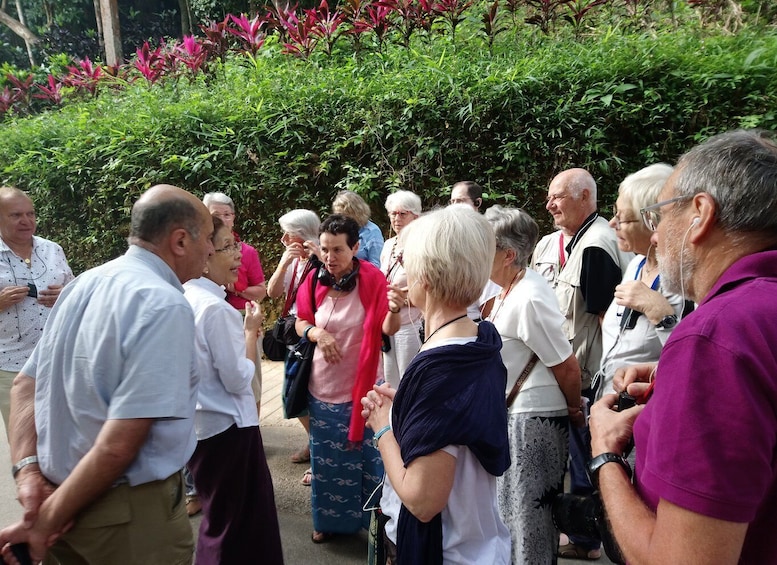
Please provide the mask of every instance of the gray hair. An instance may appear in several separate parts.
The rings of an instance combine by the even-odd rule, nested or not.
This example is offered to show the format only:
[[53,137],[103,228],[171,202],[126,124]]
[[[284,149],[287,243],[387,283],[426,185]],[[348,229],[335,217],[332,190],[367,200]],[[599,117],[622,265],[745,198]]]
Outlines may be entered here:
[[279,223],[282,230],[294,236],[296,236],[306,241],[313,240],[317,241],[319,237],[319,227],[321,222],[317,214],[307,209],[295,209],[283,215],[279,218]]
[[759,232],[777,236],[777,145],[772,134],[762,130],[736,130],[714,136],[683,155],[678,162],[675,189],[678,196],[690,196],[702,192],[709,194],[717,204],[717,221],[721,228],[729,232]]
[[233,212],[235,212],[235,208],[233,200],[228,196],[221,192],[212,192],[205,194],[202,201],[205,206],[209,208],[211,204],[220,204],[229,206]]
[[632,208],[632,211],[639,217],[639,212],[642,208],[656,203],[660,192],[667,180],[674,170],[672,166],[664,163],[659,163],[644,168],[627,176],[621,183],[619,187],[619,195],[625,198]]
[[422,203],[419,196],[412,192],[404,190],[399,190],[388,195],[385,202],[385,207],[388,213],[399,209],[411,212],[416,216],[420,216],[422,212]]
[[199,239],[203,211],[195,206],[191,200],[180,198],[150,199],[139,199],[132,208],[129,238],[130,242],[138,240],[156,244],[169,233],[178,228],[183,228],[195,239]]
[[477,300],[486,284],[492,267],[495,250],[495,242],[492,229],[484,217],[467,205],[456,207],[452,206],[427,213],[410,223],[402,232],[406,241],[413,241],[412,245],[406,246],[403,253],[405,268],[409,278],[424,283],[430,295],[447,305],[458,307],[466,307]]
[[516,254],[514,264],[521,268],[526,267],[539,237],[539,228],[533,217],[520,208],[510,208],[494,205],[486,210],[485,217],[490,223],[494,231],[497,248],[514,250]]
[[579,199],[583,190],[588,190],[591,197],[591,201],[595,204],[597,201],[597,185],[592,175],[587,171],[583,169],[572,169],[568,171],[570,176],[566,182],[566,187],[575,199]]

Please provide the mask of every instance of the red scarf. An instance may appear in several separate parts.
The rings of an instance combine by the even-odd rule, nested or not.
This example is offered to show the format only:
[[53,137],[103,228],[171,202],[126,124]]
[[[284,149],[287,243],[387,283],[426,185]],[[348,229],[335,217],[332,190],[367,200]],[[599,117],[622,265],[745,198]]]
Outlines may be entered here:
[[[388,306],[385,277],[379,269],[367,261],[359,260],[358,287],[359,297],[365,311],[363,326],[363,338],[361,344],[356,376],[352,391],[353,403],[348,435],[349,441],[359,442],[363,440],[365,421],[361,415],[361,399],[372,387],[376,381],[378,365],[381,357],[382,333],[382,323],[388,311]],[[312,308],[311,295],[312,278],[318,274],[318,270],[313,270],[299,287],[297,297],[297,317],[313,324],[315,318]],[[320,305],[331,288],[318,283],[315,294],[316,306]]]

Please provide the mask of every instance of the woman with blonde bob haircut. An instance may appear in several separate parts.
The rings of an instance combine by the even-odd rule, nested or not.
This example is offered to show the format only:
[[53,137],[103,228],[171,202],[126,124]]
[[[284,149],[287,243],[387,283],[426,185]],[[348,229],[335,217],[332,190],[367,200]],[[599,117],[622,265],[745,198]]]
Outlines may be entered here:
[[[390,562],[435,564],[450,563],[510,563],[510,536],[498,513],[495,482],[510,464],[504,391],[507,374],[500,357],[501,339],[491,322],[475,323],[467,317],[467,306],[478,298],[487,280],[495,250],[494,234],[488,222],[473,210],[455,206],[431,212],[408,225],[406,236],[415,243],[406,248],[404,262],[409,284],[408,300],[425,314],[427,336],[417,356],[412,360],[396,391],[386,384],[377,386],[362,399],[363,414],[372,430],[386,470],[381,508],[388,521],[385,527],[386,549]],[[399,305],[389,296],[390,309]]]

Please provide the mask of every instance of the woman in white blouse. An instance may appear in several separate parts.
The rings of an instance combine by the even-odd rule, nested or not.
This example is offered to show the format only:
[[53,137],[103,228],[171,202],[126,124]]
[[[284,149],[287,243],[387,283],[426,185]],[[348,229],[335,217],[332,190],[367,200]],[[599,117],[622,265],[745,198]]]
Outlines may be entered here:
[[506,392],[508,398],[522,374],[528,375],[508,411],[508,430],[512,465],[497,481],[500,513],[510,531],[512,542],[512,564],[538,565],[555,563],[558,535],[551,519],[551,504],[556,494],[563,491],[563,482],[568,453],[568,421],[582,425],[580,368],[571,347],[562,330],[564,320],[552,289],[542,276],[526,267],[538,238],[538,227],[532,217],[523,210],[493,206],[484,215],[493,227],[496,240],[496,251],[490,279],[502,287],[488,319],[495,325],[502,339],[501,355],[508,374]]
[[196,343],[195,373],[200,379],[195,421],[197,447],[188,465],[202,503],[203,511],[196,551],[196,564],[239,563],[262,556],[263,563],[283,564],[280,537],[271,478],[265,457],[251,382],[256,361],[256,343],[261,333],[262,313],[256,302],[247,302],[244,322],[239,312],[226,302],[225,285],[236,280],[241,261],[240,246],[229,228],[218,218],[214,217],[214,254],[210,256],[202,277],[184,283],[185,295],[194,310]]
[[408,305],[405,300],[407,292],[407,276],[403,264],[403,254],[404,242],[400,235],[404,228],[421,215],[422,205],[420,198],[412,192],[400,190],[388,195],[385,204],[391,226],[396,235],[385,242],[381,254],[381,270],[385,275],[393,293],[401,294],[402,306],[398,309],[392,310],[388,322],[398,329],[394,335],[384,337],[383,357],[384,379],[396,389],[405,370],[422,345],[419,330],[421,315],[419,308]]

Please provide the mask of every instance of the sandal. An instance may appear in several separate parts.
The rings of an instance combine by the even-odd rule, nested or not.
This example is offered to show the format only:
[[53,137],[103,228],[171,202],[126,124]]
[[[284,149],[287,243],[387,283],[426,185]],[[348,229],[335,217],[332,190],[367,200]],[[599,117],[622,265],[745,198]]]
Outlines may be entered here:
[[311,468],[309,468],[309,469],[305,471],[301,480],[300,481],[301,484],[305,486],[311,486],[313,477]]
[[596,549],[588,550],[571,542],[564,545],[559,546],[557,553],[558,557],[569,559],[588,560],[593,561],[598,560],[601,556],[601,549]]
[[186,498],[186,503],[185,503],[187,514],[190,517],[194,516],[200,513],[202,509],[202,504],[198,495],[187,495]]
[[307,446],[297,452],[293,453],[290,457],[290,462],[297,464],[301,464],[309,462],[311,457],[310,450],[309,446]]
[[330,541],[335,537],[334,533],[323,532],[319,532],[314,530],[311,536],[311,541],[316,544],[321,544],[326,543]]

